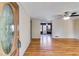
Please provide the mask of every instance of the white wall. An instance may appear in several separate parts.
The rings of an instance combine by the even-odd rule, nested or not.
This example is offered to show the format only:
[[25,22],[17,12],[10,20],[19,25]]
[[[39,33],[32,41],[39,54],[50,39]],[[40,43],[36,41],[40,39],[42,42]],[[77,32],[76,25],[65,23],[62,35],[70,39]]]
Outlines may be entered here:
[[79,39],[79,19],[75,19],[74,22],[74,34],[76,39]]
[[65,25],[66,25],[65,28],[66,26],[65,30],[67,27],[67,31],[66,34],[67,32],[67,37],[70,38],[75,38],[74,33],[74,25],[73,27],[74,23],[73,25],[73,20],[71,19],[67,21]]
[[63,29],[64,25],[63,26],[64,22],[59,20],[53,20],[52,23],[52,37],[55,38],[56,36],[63,37],[65,36],[64,31],[64,27]]
[[73,30],[73,24],[72,20],[66,20],[60,19],[62,20],[57,19],[59,20],[53,20],[52,23],[52,28],[53,26],[52,33],[52,37],[55,38],[74,38],[74,37],[73,33],[74,35]]
[[38,20],[34,20],[33,18],[32,23],[32,38],[40,38],[40,22],[42,21]]
[[[20,35],[21,47],[19,51],[20,51],[20,55],[23,55],[25,51],[28,47],[30,43],[31,39],[30,41],[30,16],[28,12],[29,12],[28,9],[28,8],[27,5],[22,2],[23,3],[18,3],[19,5],[19,30],[20,28],[19,32],[20,30]],[[26,7],[27,9],[25,9]]]
[[[57,19],[59,20],[52,20],[52,38],[74,38],[73,24],[73,21],[71,20],[66,20],[66,21],[62,19],[61,20]],[[32,21],[32,38],[40,38],[40,23],[41,21],[37,19],[33,20]],[[57,36],[59,37],[56,37]]]

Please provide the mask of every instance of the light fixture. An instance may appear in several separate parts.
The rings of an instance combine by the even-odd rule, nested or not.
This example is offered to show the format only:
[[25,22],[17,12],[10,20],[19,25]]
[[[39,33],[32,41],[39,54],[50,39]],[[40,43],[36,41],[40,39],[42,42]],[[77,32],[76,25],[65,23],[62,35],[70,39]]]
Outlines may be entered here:
[[62,18],[65,20],[69,20],[71,18],[69,16],[67,17]]
[[64,19],[65,20],[69,20],[71,15],[72,14],[68,11],[66,12],[65,12],[63,20]]

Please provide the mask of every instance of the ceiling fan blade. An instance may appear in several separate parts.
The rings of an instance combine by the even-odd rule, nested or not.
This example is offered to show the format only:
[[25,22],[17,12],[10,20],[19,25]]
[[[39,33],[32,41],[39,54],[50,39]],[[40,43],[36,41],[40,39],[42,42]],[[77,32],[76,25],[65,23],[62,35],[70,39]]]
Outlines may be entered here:
[[72,17],[79,16],[79,14],[75,15],[72,14],[70,17]]

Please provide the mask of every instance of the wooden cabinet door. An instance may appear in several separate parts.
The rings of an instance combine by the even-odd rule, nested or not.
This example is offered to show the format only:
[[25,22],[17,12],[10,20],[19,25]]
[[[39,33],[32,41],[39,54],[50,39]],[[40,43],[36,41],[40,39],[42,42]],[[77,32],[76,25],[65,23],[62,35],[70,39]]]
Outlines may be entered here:
[[19,25],[19,18],[18,14],[19,16],[18,12],[19,14],[19,9],[17,4],[13,2],[14,3],[0,3],[0,11],[1,9],[0,16],[0,55],[18,55],[19,54],[18,50],[19,52],[18,47],[19,33],[18,27]]

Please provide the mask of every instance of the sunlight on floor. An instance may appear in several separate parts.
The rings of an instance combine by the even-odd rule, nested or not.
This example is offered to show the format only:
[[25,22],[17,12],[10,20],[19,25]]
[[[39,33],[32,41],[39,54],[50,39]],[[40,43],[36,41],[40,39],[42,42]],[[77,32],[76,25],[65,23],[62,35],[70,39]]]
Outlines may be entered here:
[[40,48],[42,49],[46,49],[50,50],[52,46],[52,39],[51,35],[41,35],[40,44]]

